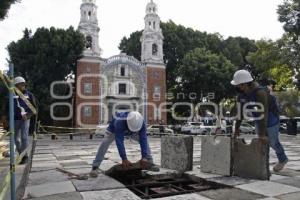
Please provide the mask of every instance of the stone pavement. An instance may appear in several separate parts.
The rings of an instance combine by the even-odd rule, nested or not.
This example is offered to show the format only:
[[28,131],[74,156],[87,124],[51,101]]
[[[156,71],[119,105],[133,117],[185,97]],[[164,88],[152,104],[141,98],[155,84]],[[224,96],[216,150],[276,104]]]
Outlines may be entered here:
[[[55,170],[57,166],[71,171],[74,173],[86,174],[90,172],[92,162],[96,153],[101,138],[95,138],[89,141],[88,136],[77,136],[71,141],[67,137],[59,137],[58,140],[52,141],[49,136],[43,136],[38,140],[34,154],[32,167],[29,178],[24,197],[25,199],[48,200],[70,199],[71,200],[104,200],[108,199],[121,200],[141,199],[119,182],[105,175],[101,175],[95,179],[81,180],[69,179],[67,175]],[[190,194],[161,198],[159,200],[198,200],[218,199],[222,200],[257,199],[275,199],[299,200],[300,194],[300,137],[282,135],[282,141],[290,160],[285,170],[276,174],[272,171],[271,181],[250,180],[237,177],[228,177],[215,174],[204,173],[200,172],[201,142],[201,137],[194,137],[194,152],[193,171],[186,172],[185,174],[195,181],[204,179],[214,183],[220,183],[230,187],[221,189],[211,190]],[[121,161],[120,160],[116,146],[114,142],[109,149],[101,166],[101,170],[107,170]],[[135,162],[140,159],[140,145],[134,141],[126,140],[125,144],[129,161]],[[151,137],[149,139],[155,164],[160,164],[161,160],[161,141],[159,137]],[[176,174],[176,171],[163,169],[158,173],[148,173],[153,176],[172,174]],[[270,162],[271,169],[277,160],[273,150],[271,150]],[[248,141],[254,136],[244,136]]]

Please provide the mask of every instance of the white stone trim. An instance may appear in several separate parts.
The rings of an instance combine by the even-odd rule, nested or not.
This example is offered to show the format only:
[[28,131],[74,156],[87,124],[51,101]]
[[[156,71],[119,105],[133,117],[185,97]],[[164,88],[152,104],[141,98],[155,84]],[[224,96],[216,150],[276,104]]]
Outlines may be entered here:
[[100,64],[101,63],[101,59],[99,58],[91,58],[83,57],[85,58],[81,58],[78,62],[84,62],[95,63]]
[[153,68],[166,69],[166,66],[163,64],[157,64],[147,63],[146,66],[148,68]]

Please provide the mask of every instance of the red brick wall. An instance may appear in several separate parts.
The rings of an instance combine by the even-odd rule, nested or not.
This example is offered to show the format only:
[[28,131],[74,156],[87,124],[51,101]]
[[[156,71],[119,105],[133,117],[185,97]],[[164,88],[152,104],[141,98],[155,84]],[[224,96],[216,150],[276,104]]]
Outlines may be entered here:
[[[83,61],[78,61],[77,67],[76,88],[76,97],[75,101],[76,109],[75,107],[76,122],[76,126],[79,127],[80,125],[78,118],[78,116],[81,120],[81,124],[82,123],[89,126],[90,125],[96,125],[98,124],[100,120],[99,107],[100,99],[99,101],[100,91],[100,76],[96,77],[95,75],[100,75],[100,62],[98,63]],[[83,106],[80,111],[78,110],[80,103],[84,103],[91,104],[87,106],[91,106],[92,110],[92,115],[89,117],[85,117],[83,113]],[[91,83],[92,85],[92,93],[90,94],[85,94],[84,91],[84,83]],[[88,97],[80,97],[78,92],[78,88],[81,88],[81,94]],[[83,74],[87,76],[88,77],[82,77],[81,82],[79,79],[80,75],[84,75]],[[87,98],[92,96],[94,96],[93,100]]]
[[[161,120],[159,119],[155,119],[154,110],[153,106],[151,106],[151,102],[157,106],[158,110],[161,104],[166,102],[166,70],[164,69],[152,67],[147,67],[147,82],[148,102],[150,103],[147,107],[147,115],[148,123],[151,124],[156,124],[162,121],[164,123],[162,124],[167,124],[167,113],[160,110],[157,112],[161,113]],[[160,86],[160,98],[154,98],[153,93],[154,95],[154,87],[156,86]]]

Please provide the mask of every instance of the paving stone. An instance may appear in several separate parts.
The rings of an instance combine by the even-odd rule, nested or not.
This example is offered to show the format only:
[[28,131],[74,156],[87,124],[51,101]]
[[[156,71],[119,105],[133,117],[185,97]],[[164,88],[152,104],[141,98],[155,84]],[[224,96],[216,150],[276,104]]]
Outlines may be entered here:
[[201,171],[207,173],[211,173],[229,176],[231,175],[231,149],[232,147],[231,142],[231,138],[227,137],[223,137],[207,136],[209,137],[204,137],[202,138],[201,161]]
[[87,164],[83,165],[79,165],[69,166],[62,167],[67,170],[74,169],[89,168],[93,167],[92,166]]
[[288,176],[284,176],[273,174],[272,174],[270,178],[270,181],[275,181],[287,178],[290,178]]
[[84,200],[106,200],[110,199],[117,200],[138,200],[142,199],[140,198],[129,190],[127,189],[117,189],[113,190],[108,190],[98,191],[82,192],[81,194]]
[[28,181],[28,185],[30,186],[43,184],[55,182],[59,182],[68,181],[68,177],[60,172],[59,172],[55,170],[52,170],[48,171],[40,172],[30,173]]
[[154,200],[210,200],[209,198],[202,196],[198,194],[183,194],[185,195],[180,195],[167,197],[161,198],[157,198]]
[[184,172],[184,171],[188,171],[192,170],[193,166],[193,137],[187,136],[177,136],[179,137],[171,136],[166,136],[161,138],[161,167],[164,168],[176,170]]
[[235,186],[238,188],[245,190],[250,191],[255,193],[264,195],[268,197],[274,197],[285,194],[296,192],[300,192],[300,188],[298,188],[277,183],[268,181],[259,181],[252,183],[243,185]]
[[166,169],[162,168],[161,167],[159,172],[145,171],[144,170],[142,174],[145,176],[150,177],[154,179],[170,179],[179,177],[183,174],[175,170]]
[[277,196],[276,198],[280,199],[281,200],[299,200],[300,198],[300,192],[295,192],[297,193],[293,193]]
[[195,170],[197,171],[191,171],[183,173],[186,175],[190,178],[195,181],[198,181],[204,179],[219,177],[221,177],[221,175],[216,174],[204,173],[199,170]]
[[276,180],[277,183],[281,183],[287,185],[293,186],[299,188],[300,188],[300,178],[298,177],[289,177],[291,178],[279,179],[281,180]]
[[90,167],[86,168],[86,167],[83,168],[69,169],[66,170],[76,174],[89,174],[92,168]]
[[97,178],[90,178],[87,180],[72,180],[73,183],[76,188],[77,191],[82,192],[88,191],[103,190],[116,189],[125,188],[125,186],[116,180],[102,174],[99,174]]
[[66,193],[53,195],[41,197],[32,199],[33,200],[83,200],[83,199],[79,192],[69,192],[71,193]]
[[226,189],[209,190],[197,193],[203,196],[207,197],[211,199],[218,200],[251,200],[260,198],[264,198],[265,196],[258,194],[235,188],[224,188]]
[[52,195],[65,193],[70,192],[75,192],[75,189],[71,181],[64,181],[66,182],[61,182],[51,183],[33,186],[30,186],[26,187],[24,197],[27,198],[33,198],[47,196]]
[[60,160],[69,160],[80,159],[80,156],[74,155],[71,155],[67,156],[58,156],[57,159]]
[[269,163],[269,149],[268,145],[265,145],[260,142],[257,138],[254,138],[250,144],[246,144],[243,139],[241,139],[235,140],[234,144],[233,159],[233,174],[240,177],[254,179],[268,180],[270,176]]
[[64,167],[76,166],[87,165],[89,164],[85,161],[81,160],[74,161],[72,160],[68,160],[66,161],[61,161],[59,162],[61,166],[62,165]]
[[223,176],[225,177],[221,176],[223,177],[218,177],[206,179],[209,181],[225,185],[229,186],[233,186],[245,184],[253,182],[255,182],[255,180],[246,179],[238,177],[230,176],[232,177]]

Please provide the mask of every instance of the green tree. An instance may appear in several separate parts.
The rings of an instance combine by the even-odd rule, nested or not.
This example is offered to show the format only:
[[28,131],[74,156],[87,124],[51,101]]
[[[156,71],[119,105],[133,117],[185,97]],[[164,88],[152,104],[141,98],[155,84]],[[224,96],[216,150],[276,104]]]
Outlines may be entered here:
[[31,37],[31,30],[25,29],[23,38],[16,42],[12,42],[8,47],[11,62],[15,65],[15,74],[23,76],[28,82],[28,87],[36,96],[40,103],[40,117],[43,123],[51,124],[52,120],[49,115],[51,103],[58,100],[52,99],[50,95],[50,87],[52,82],[64,80],[65,76],[76,69],[77,61],[79,59],[84,48],[85,40],[83,35],[79,31],[75,31],[73,27],[68,28],[67,30],[52,28],[49,29],[45,28],[39,28]]
[[293,86],[293,80],[292,78],[294,74],[292,68],[289,64],[288,60],[285,58],[285,54],[283,52],[280,40],[275,42],[271,40],[262,40],[255,42],[258,49],[255,53],[250,53],[247,59],[251,63],[252,67],[252,72],[257,80],[262,81],[268,79],[273,79],[277,84],[275,89],[279,90],[285,89]]
[[279,5],[277,12],[279,15],[279,21],[282,23],[284,23],[283,27],[286,32],[296,34],[294,35],[299,36],[300,34],[300,1],[298,0],[284,0],[283,4]]
[[[173,91],[177,85],[176,80],[179,75],[178,68],[179,68],[186,53],[197,48],[204,48],[218,55],[222,54],[236,66],[243,67],[246,63],[246,56],[251,52],[255,52],[256,50],[255,41],[240,37],[229,37],[228,39],[224,40],[222,36],[217,33],[211,34],[187,28],[181,25],[178,25],[171,21],[165,23],[161,22],[161,26],[164,37],[164,59],[166,64],[167,74],[167,87],[169,91]],[[122,52],[126,53],[139,59],[141,54],[141,46],[140,39],[143,31],[138,31],[131,34],[129,38],[124,37],[121,41],[119,48]]]
[[124,37],[123,37],[119,45],[119,48],[121,51],[122,52],[132,56],[139,60],[141,60],[141,44],[140,39],[142,35],[142,31],[135,31],[137,32],[133,32],[129,37],[130,38]]
[[17,2],[19,0],[1,0],[0,3],[0,20],[3,20],[6,16],[8,11],[13,3]]
[[248,64],[246,57],[247,57],[249,53],[256,52],[257,48],[254,41],[247,38],[239,37],[230,37],[224,41],[223,44],[223,48],[222,52],[225,57],[231,61],[234,65],[239,67],[242,68],[247,64]]
[[198,94],[202,94],[215,93],[215,98],[213,101],[218,104],[222,99],[233,96],[235,91],[230,84],[230,82],[232,79],[232,75],[236,69],[236,68],[227,58],[222,55],[215,54],[210,51],[203,48],[196,48],[186,54],[178,71],[181,74],[180,79],[180,86],[179,90],[184,93],[187,94],[194,92]]
[[298,0],[284,0],[284,2],[280,5],[279,6],[277,12],[279,16],[279,20],[282,24],[283,22],[283,27],[286,33],[283,37],[282,39],[283,45],[284,50],[283,51],[289,63],[297,73],[296,74],[296,79],[298,80],[297,85],[299,89],[300,87],[300,53],[299,55],[300,49],[300,1]]

